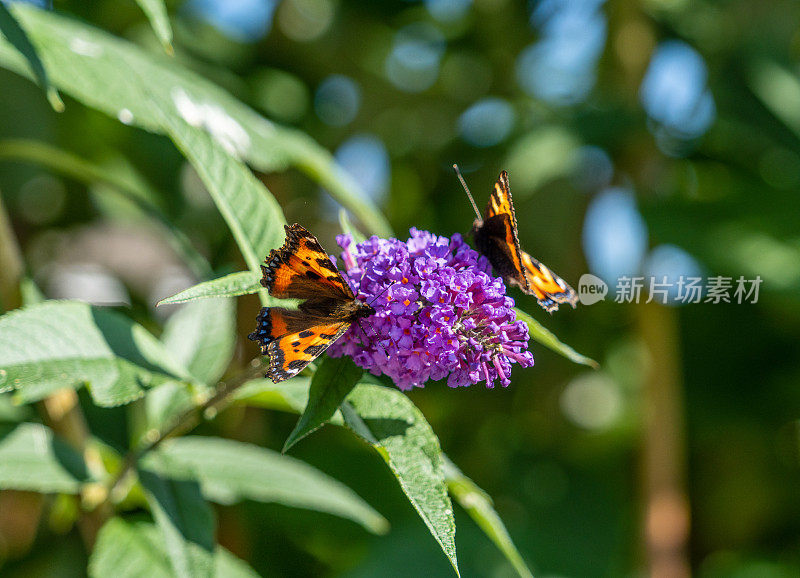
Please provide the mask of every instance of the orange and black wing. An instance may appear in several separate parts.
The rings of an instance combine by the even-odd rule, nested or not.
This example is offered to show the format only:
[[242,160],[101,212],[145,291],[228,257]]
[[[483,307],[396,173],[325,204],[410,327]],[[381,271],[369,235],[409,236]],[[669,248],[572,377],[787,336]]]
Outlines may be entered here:
[[529,284],[522,265],[522,254],[518,237],[517,224],[511,196],[507,172],[502,170],[495,184],[487,205],[482,223],[476,229],[474,234],[477,247],[489,260],[494,268],[508,283],[520,286],[524,292],[529,293]]
[[479,250],[487,256],[495,270],[510,284],[519,286],[524,293],[535,296],[542,307],[549,312],[556,311],[560,303],[568,303],[574,307],[577,301],[577,295],[570,286],[547,267],[521,249],[518,237],[517,223],[506,171],[502,171],[495,184],[486,209],[482,226],[477,229],[475,236]]
[[299,224],[286,227],[286,239],[283,247],[271,251],[262,267],[263,276],[260,283],[269,291],[271,296],[278,298],[309,299],[319,299],[330,298],[340,300],[354,300],[354,294],[330,258],[313,235]]
[[331,345],[350,327],[350,322],[341,320],[333,321],[310,316],[300,311],[276,307],[263,308],[258,316],[256,331],[248,335],[250,339],[259,343],[262,354],[269,355],[269,368],[266,375],[276,383],[291,378],[297,374]]
[[523,267],[529,282],[529,291],[525,292],[535,296],[541,306],[549,312],[557,310],[560,303],[569,303],[574,309],[578,299],[576,292],[562,279],[548,268],[523,250],[521,254]]

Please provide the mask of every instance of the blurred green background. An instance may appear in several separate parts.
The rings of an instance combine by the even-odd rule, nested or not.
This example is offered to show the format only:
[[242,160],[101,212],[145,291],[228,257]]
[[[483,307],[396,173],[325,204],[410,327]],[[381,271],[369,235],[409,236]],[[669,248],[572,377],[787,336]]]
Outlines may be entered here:
[[[535,368],[516,371],[509,389],[451,389],[437,383],[411,393],[455,463],[490,494],[513,539],[537,576],[799,576],[800,572],[800,76],[800,3],[788,0],[743,1],[451,0],[358,2],[341,0],[191,0],[169,2],[177,61],[207,77],[274,121],[299,128],[327,148],[384,210],[399,238],[413,225],[443,235],[468,232],[474,215],[450,166],[459,163],[480,207],[501,169],[509,170],[522,246],[575,286],[586,271],[604,278],[612,288],[605,302],[546,315],[531,298],[513,291],[517,303],[577,350],[601,362],[598,372],[576,365],[534,343]],[[0,158],[0,191],[33,278],[49,298],[77,298],[117,306],[154,331],[169,313],[154,302],[198,281],[156,228],[99,184],[87,185],[18,159]],[[389,536],[370,536],[354,524],[318,513],[253,503],[218,509],[218,540],[266,576],[449,576],[449,564],[377,455],[344,431],[330,427],[300,443],[291,453],[349,485],[392,522]],[[65,96],[66,111],[55,114],[38,87],[0,69],[0,138],[43,141],[132,179],[147,181],[157,202],[219,271],[244,268],[235,243],[195,173],[169,141],[102,115]],[[75,529],[64,534],[26,494],[0,492],[0,574],[74,576],[84,572],[86,556]],[[762,277],[758,303],[616,304],[613,290],[620,275]],[[338,205],[305,175],[292,171],[259,176],[282,205],[288,222],[302,222],[332,251],[338,227]],[[53,8],[158,52],[163,50],[135,2],[61,0]],[[294,415],[234,407],[204,429],[278,450],[295,423]],[[458,558],[463,576],[513,576],[513,570],[462,509],[456,509]],[[250,295],[239,300],[239,361],[258,353],[244,337],[252,328],[259,303]],[[85,404],[93,429],[120,446],[119,410],[99,410]]]

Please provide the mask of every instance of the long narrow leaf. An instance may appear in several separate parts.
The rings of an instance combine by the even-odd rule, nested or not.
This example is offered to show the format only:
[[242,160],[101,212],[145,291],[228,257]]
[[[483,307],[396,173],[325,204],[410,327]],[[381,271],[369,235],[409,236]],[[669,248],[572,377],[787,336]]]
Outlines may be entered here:
[[262,289],[259,275],[250,271],[242,271],[200,283],[162,300],[157,305],[163,305],[183,303],[199,299],[221,297],[233,297],[252,293],[256,293]]
[[353,390],[342,405],[342,413],[348,427],[376,448],[390,467],[407,497],[425,523],[458,574],[455,541],[455,522],[452,507],[444,477],[442,454],[438,439],[422,414],[404,394],[394,389],[362,383]]
[[[526,577],[530,575],[529,571],[510,538],[502,521],[494,510],[489,496],[462,473],[443,453],[443,470],[449,492],[466,510],[484,532],[501,550],[520,575]],[[309,394],[309,379],[297,378],[285,383],[275,384],[268,380],[257,380],[246,384],[234,394],[241,403],[300,414],[307,405]],[[357,428],[363,428],[360,434],[368,440],[374,435],[360,418],[349,421],[349,426]],[[342,424],[338,411],[330,421],[338,425]]]
[[445,456],[444,463],[444,469],[449,491],[481,529],[496,545],[515,569],[521,578],[534,578],[513,542],[505,526],[494,508],[491,500],[487,494],[465,475]]
[[192,125],[185,106],[177,99],[170,109],[158,101],[146,90],[151,109],[159,120],[160,124],[190,161],[208,189],[218,208],[229,226],[251,272],[258,274],[263,260],[271,248],[278,246],[283,242],[285,220],[280,207],[261,182],[257,180],[247,167],[235,158],[226,147],[227,139]]
[[154,460],[148,456],[145,460],[147,467],[173,479],[198,480],[205,498],[221,504],[233,504],[245,499],[263,502],[272,502],[329,513],[355,521],[371,532],[384,533],[388,527],[386,520],[346,486],[303,462],[267,449],[236,441],[210,437],[188,436],[166,442],[157,452],[169,460]]
[[589,366],[596,369],[600,366],[596,361],[579,353],[569,346],[560,341],[555,335],[543,326],[531,316],[518,308],[514,308],[518,319],[523,321],[528,325],[530,337],[534,340],[572,361],[576,363]]
[[142,10],[148,19],[156,35],[167,53],[172,55],[173,51],[172,42],[173,34],[167,10],[163,0],[136,0]]
[[48,100],[54,110],[60,112],[64,110],[64,104],[55,88],[51,85],[45,68],[34,46],[29,39],[26,33],[8,9],[4,3],[0,2],[0,32],[24,57],[28,62],[31,71],[37,82],[45,92]]
[[[204,499],[197,482],[189,480],[177,480],[157,474],[143,468],[139,468],[139,478],[144,488],[155,520],[160,529],[175,574],[180,578],[195,578],[210,577],[214,575],[214,522],[213,513],[210,506]],[[168,462],[168,458],[161,455],[151,456],[151,461],[155,459]]]
[[774,62],[767,60],[756,60],[749,66],[749,83],[754,93],[775,116],[797,135],[800,136],[800,77],[794,72]]
[[[162,133],[169,128],[161,118],[179,100],[195,125],[224,138],[241,158],[259,170],[273,171],[295,166],[306,172],[355,215],[371,232],[384,236],[392,234],[388,222],[361,190],[359,185],[335,164],[332,154],[302,132],[271,123],[221,89],[196,74],[171,63],[167,66],[132,44],[81,23],[25,5],[15,5],[12,11],[31,37],[49,67],[52,83],[82,102],[130,124]],[[23,75],[32,76],[24,59],[10,44],[0,41],[0,65]],[[142,98],[145,90],[149,91],[151,98]],[[153,101],[159,105],[160,110],[153,110]]]

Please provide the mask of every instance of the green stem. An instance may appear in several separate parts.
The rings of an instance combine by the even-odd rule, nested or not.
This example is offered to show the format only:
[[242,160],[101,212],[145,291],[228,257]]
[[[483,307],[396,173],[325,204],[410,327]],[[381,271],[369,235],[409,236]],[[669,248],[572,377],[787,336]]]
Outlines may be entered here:
[[159,432],[143,446],[128,453],[121,468],[108,484],[108,499],[110,500],[127,475],[131,472],[142,457],[155,449],[166,440],[187,433],[199,424],[204,419],[213,419],[225,406],[233,392],[245,383],[262,376],[266,367],[264,358],[259,356],[244,370],[229,380],[219,382],[215,393],[201,405],[188,410],[179,416],[167,427]]
[[21,303],[20,283],[23,273],[23,262],[17,240],[12,228],[10,220],[5,210],[1,193],[0,196],[0,311],[7,311],[19,307]]
[[383,215],[374,205],[371,199],[362,194],[354,192],[361,190],[358,184],[343,170],[336,164],[332,156],[326,151],[318,151],[316,146],[302,146],[293,159],[298,168],[315,180],[358,219],[367,231],[382,237],[390,237],[392,233],[391,226]]

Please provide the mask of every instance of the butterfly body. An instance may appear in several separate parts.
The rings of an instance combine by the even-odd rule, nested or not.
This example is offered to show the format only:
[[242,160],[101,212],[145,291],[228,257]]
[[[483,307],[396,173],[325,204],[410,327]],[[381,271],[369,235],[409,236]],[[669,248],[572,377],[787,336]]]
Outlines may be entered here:
[[507,172],[502,170],[495,184],[482,218],[475,219],[471,232],[478,250],[487,257],[495,270],[509,285],[518,286],[524,293],[535,296],[542,307],[549,312],[556,310],[561,303],[568,303],[574,307],[577,302],[577,294],[566,282],[537,260],[520,248],[516,216],[513,206]]
[[294,376],[344,334],[352,324],[375,313],[371,306],[358,300],[343,277],[314,236],[298,224],[286,227],[286,241],[280,249],[272,250],[263,266],[261,283],[274,298],[303,299],[296,310],[279,307],[263,307],[257,319],[257,329],[248,337],[260,344],[262,353],[271,357],[267,376],[277,383]]

